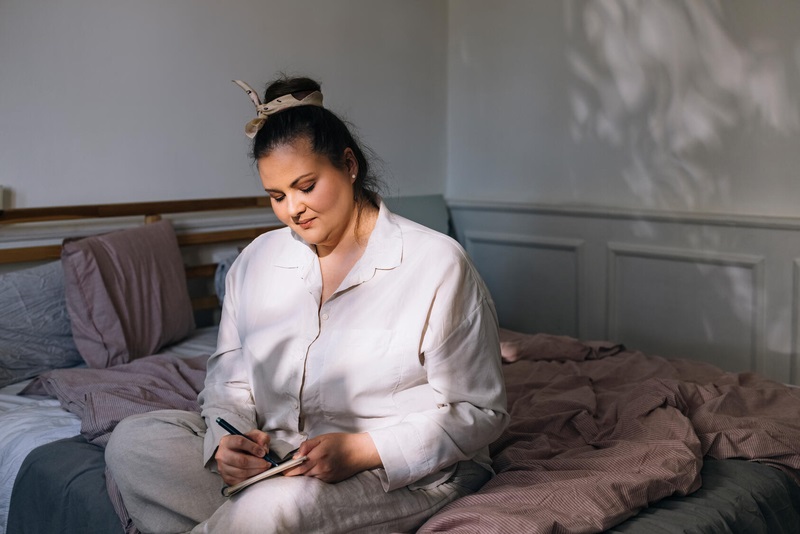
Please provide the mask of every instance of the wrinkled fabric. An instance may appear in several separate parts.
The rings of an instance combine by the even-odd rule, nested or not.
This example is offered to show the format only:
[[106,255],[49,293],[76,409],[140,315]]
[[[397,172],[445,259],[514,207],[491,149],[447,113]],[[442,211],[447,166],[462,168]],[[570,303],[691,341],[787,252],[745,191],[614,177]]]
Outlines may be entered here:
[[175,232],[169,220],[67,242],[62,247],[62,265],[64,269],[66,303],[70,318],[73,338],[85,362],[92,368],[105,368],[126,363],[140,357],[154,354],[162,348],[186,338],[195,328],[193,310],[187,287],[185,269]]
[[218,261],[215,271],[214,282],[215,293],[220,303],[224,302],[225,292],[225,280],[228,272],[233,263],[237,259],[239,252],[229,255]]
[[203,385],[207,355],[184,359],[170,355],[153,355],[125,364],[106,369],[66,369],[50,371],[38,377],[22,391],[22,395],[47,395],[58,399],[64,409],[81,418],[81,433],[90,443],[105,445],[116,424],[127,416],[156,410],[171,408],[199,412],[197,396]]
[[60,262],[51,262],[40,266],[0,275],[0,387],[32,377],[47,370],[74,366],[83,362],[73,340],[65,301],[64,272]]
[[704,363],[666,359],[629,351],[603,356],[584,347],[585,357],[576,357],[576,339],[563,338],[564,358],[558,358],[558,346],[550,337],[548,359],[523,360],[504,366],[511,425],[491,447],[496,475],[480,492],[454,502],[429,520],[419,532],[599,532],[617,524],[643,508],[670,495],[688,495],[701,487],[700,471],[705,457],[750,459],[779,467],[800,480],[800,392],[751,373],[731,374]]

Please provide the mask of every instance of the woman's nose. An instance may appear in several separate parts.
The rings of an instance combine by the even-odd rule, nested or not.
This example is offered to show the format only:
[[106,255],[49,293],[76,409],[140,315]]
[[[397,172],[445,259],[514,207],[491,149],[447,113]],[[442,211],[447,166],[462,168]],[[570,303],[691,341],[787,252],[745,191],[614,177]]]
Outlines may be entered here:
[[290,215],[294,217],[300,214],[302,214],[305,209],[303,201],[295,194],[291,194],[287,196],[288,210]]

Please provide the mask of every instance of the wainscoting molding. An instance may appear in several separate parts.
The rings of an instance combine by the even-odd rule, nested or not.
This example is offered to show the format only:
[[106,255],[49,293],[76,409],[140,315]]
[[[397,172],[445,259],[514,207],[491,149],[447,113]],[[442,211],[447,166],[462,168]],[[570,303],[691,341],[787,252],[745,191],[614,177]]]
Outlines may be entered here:
[[[563,298],[558,299],[546,310],[542,310],[544,316],[538,318],[539,322],[557,330],[567,329],[580,331],[581,317],[585,312],[582,300],[585,293],[582,289],[584,285],[583,240],[577,239],[545,237],[512,233],[498,233],[468,230],[465,234],[465,248],[475,262],[479,270],[489,275],[499,291],[495,291],[496,305],[501,313],[527,302],[535,303],[552,296],[553,288],[561,289]],[[530,325],[527,317],[519,316],[520,321],[510,320],[506,325],[517,329]],[[549,284],[530,285],[526,281],[537,276],[550,277]],[[549,263],[552,267],[549,271],[541,271],[541,265]],[[507,288],[503,285],[510,282],[515,286]]]
[[[708,342],[696,349],[700,353],[705,352],[703,360],[719,365],[725,365],[723,358],[733,361],[737,368],[750,369],[761,372],[764,368],[765,291],[764,284],[764,258],[760,256],[637,245],[610,242],[608,246],[607,297],[607,330],[609,339],[621,339],[625,322],[620,320],[620,306],[627,290],[633,293],[635,313],[641,315],[649,308],[657,307],[665,300],[679,303],[682,313],[675,313],[670,317],[661,317],[672,324],[639,325],[642,330],[652,325],[659,332],[690,332],[694,320],[693,313],[699,311],[692,305],[701,289],[728,280],[721,274],[725,271],[744,275],[737,278],[735,291],[719,292],[717,300],[706,298],[701,312],[706,313],[706,333],[710,336],[715,327],[727,331],[724,342],[741,335],[739,346],[724,347],[725,353],[717,358],[709,356]],[[653,260],[639,265],[647,263],[661,269],[670,282],[679,282],[663,288],[663,294],[655,294],[654,302],[635,298],[642,287],[631,287],[620,279],[621,263],[634,260]],[[731,313],[731,308],[738,308],[739,314]],[[730,302],[731,298],[738,298],[739,302]],[[675,266],[684,266],[683,273]],[[730,319],[730,324],[723,324],[726,318]],[[706,280],[710,275],[715,277],[712,281]],[[735,359],[737,352],[741,357]]]
[[791,376],[792,378],[791,383],[800,385],[800,257],[793,260],[792,311],[792,341]]
[[[530,332],[546,332],[588,339],[609,339],[627,344],[629,348],[667,357],[700,359],[732,371],[757,371],[781,382],[800,384],[800,218],[779,218],[740,215],[621,210],[579,206],[539,205],[448,199],[455,235],[473,257],[498,306],[500,325]],[[562,319],[550,320],[553,313]]]

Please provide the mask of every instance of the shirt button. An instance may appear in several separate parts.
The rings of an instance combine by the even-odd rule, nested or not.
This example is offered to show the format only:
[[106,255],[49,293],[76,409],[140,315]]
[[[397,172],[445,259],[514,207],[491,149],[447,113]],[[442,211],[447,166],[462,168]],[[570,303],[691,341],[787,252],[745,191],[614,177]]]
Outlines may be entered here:
[[323,313],[321,317],[323,320],[327,320],[329,317],[330,316],[326,313]]

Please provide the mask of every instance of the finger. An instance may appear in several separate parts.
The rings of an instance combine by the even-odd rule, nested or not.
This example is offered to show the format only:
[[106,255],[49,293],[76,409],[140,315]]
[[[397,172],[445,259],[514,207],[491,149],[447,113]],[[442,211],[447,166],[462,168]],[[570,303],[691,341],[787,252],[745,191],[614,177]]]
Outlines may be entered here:
[[267,453],[266,449],[261,445],[243,436],[229,435],[220,439],[220,447],[261,458]]
[[264,470],[270,465],[263,457],[259,457],[248,454],[239,453],[232,451],[231,452],[222,454],[217,457],[217,462],[236,469],[245,470]]
[[266,449],[269,449],[270,438],[269,434],[257,429],[254,429],[244,434],[249,438],[256,443]]
[[316,438],[310,439],[303,442],[298,449],[294,457],[306,456],[315,448],[320,444],[320,440]]
[[215,454],[215,458],[217,462],[217,468],[224,481],[228,484],[235,483],[251,477],[261,473],[276,464],[272,461],[268,460],[266,456],[258,456],[232,448],[227,448],[220,446]]
[[237,466],[228,464],[218,464],[218,472],[224,477],[229,477],[243,479],[251,477],[264,471],[266,469],[241,468]]
[[299,465],[286,470],[282,473],[286,476],[303,476],[314,467],[314,463],[311,459],[307,459]]
[[262,470],[244,470],[236,468],[232,468],[228,467],[223,469],[221,465],[218,465],[219,469],[219,473],[223,480],[228,485],[233,485],[252,477],[264,471]]
[[268,467],[268,463],[264,458],[233,449],[219,447],[215,455],[218,466],[221,472],[227,469],[229,473],[233,469],[247,471],[255,471],[259,472],[264,470]]
[[248,454],[233,450],[220,447],[215,455],[215,459],[217,464],[217,469],[226,484],[233,484],[260,473],[267,469],[269,465],[264,459]]

